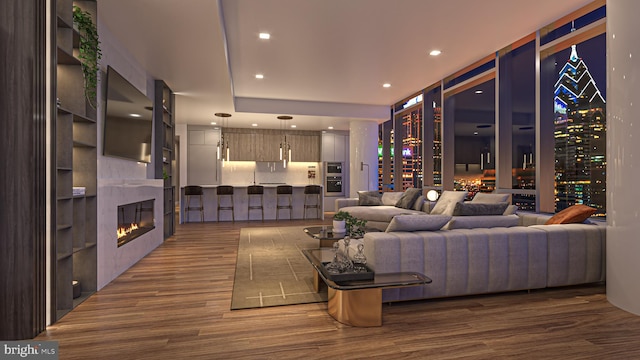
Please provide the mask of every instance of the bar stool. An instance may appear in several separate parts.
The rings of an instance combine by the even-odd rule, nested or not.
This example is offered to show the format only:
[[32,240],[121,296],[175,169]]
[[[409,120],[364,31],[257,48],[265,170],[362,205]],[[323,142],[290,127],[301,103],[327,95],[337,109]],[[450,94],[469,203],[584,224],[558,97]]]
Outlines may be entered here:
[[318,214],[319,214],[321,203],[320,205],[321,199],[320,200],[321,190],[321,186],[317,185],[307,185],[304,189],[304,219],[308,218],[307,217],[307,209],[316,209],[317,218],[319,218]]
[[[250,211],[260,209],[261,213],[262,221],[264,221],[263,197],[264,193],[264,187],[261,185],[252,185],[247,187],[248,203],[248,207],[247,220],[250,220]],[[260,205],[252,205],[252,196],[254,199],[257,195],[260,199]]]
[[[185,216],[185,222],[189,222],[189,211],[199,211],[200,213],[201,222],[204,222],[204,216],[203,193],[203,189],[201,186],[193,185],[191,186],[185,186],[184,190],[186,199]],[[191,201],[193,197],[198,197],[198,206],[191,206]]]
[[[289,219],[292,219],[292,185],[278,185],[276,189],[277,193],[276,197],[276,220],[280,219],[279,218],[279,211],[282,209],[288,209],[289,213]],[[281,204],[280,201],[281,196],[282,194],[287,201],[285,204]]]
[[[234,210],[234,200],[233,196],[234,190],[233,186],[223,185],[217,187],[218,202],[217,213],[217,218],[220,222],[220,210],[230,210],[232,214],[232,221],[235,221]],[[230,205],[222,205],[224,197],[228,197]]]

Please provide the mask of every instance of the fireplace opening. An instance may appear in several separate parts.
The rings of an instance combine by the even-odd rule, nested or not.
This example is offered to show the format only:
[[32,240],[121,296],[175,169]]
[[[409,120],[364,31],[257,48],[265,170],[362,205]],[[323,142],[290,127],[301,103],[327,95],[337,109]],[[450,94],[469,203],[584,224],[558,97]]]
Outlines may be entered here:
[[117,206],[117,214],[118,218],[117,223],[117,246],[119,247],[152,230],[155,228],[155,222],[154,211],[155,199],[148,200],[121,205]]

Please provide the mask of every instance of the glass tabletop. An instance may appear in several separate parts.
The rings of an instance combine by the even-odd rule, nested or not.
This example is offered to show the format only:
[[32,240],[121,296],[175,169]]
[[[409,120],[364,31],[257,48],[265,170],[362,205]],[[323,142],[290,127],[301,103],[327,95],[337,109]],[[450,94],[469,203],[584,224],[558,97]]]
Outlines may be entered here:
[[325,240],[338,240],[344,238],[345,233],[334,233],[331,226],[325,226],[315,226],[305,227],[303,230],[306,234],[316,239]]
[[333,249],[323,248],[318,249],[312,249],[302,250],[303,255],[308,259],[320,276],[329,287],[338,290],[351,290],[371,288],[377,288],[398,287],[416,285],[425,285],[431,283],[431,279],[421,273],[413,272],[381,273],[375,273],[373,280],[344,281],[336,282],[328,278],[326,270],[324,268],[324,264],[332,261],[334,254]]

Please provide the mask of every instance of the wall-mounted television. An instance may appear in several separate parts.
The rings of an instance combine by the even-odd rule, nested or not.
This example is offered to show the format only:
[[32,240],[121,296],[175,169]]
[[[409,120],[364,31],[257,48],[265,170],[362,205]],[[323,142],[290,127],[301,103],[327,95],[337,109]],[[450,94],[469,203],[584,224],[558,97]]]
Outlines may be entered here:
[[104,124],[103,155],[147,163],[151,162],[152,124],[153,107],[152,101],[109,65],[107,71],[105,116]]

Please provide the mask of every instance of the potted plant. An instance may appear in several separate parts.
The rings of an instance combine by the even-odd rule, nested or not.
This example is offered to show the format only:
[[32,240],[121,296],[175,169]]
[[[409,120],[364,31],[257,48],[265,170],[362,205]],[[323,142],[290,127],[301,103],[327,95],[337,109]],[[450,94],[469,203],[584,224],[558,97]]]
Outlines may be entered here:
[[345,211],[338,211],[333,218],[333,231],[337,233],[344,233],[351,237],[362,237],[365,232],[365,226],[368,220],[359,219],[353,216],[349,213]]
[[346,231],[346,221],[350,216],[351,215],[347,212],[343,211],[338,211],[335,215],[334,213],[333,222],[333,232],[336,233],[345,233]]
[[97,106],[97,101],[96,96],[97,92],[98,62],[101,58],[101,51],[97,28],[93,21],[89,12],[83,11],[80,7],[73,5],[73,23],[79,34],[79,40],[78,57],[81,63],[85,86],[85,95],[90,106],[95,109]]

